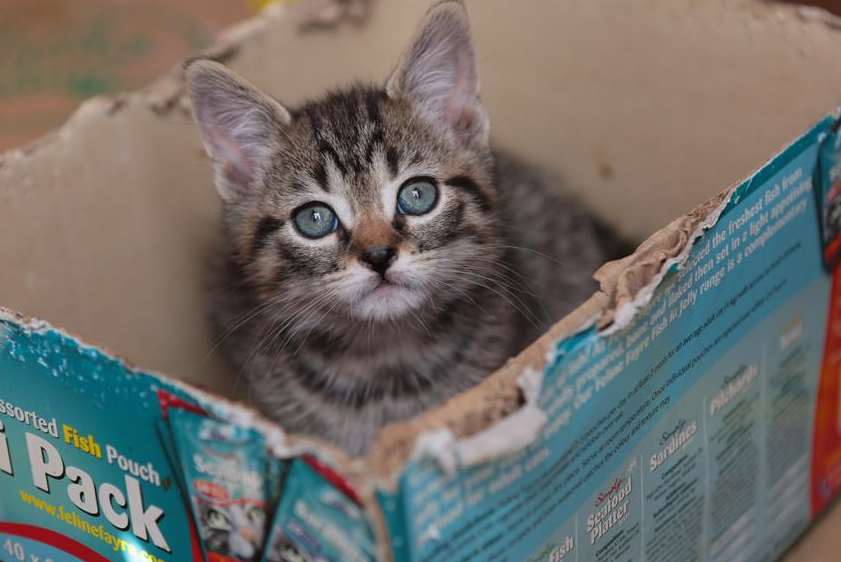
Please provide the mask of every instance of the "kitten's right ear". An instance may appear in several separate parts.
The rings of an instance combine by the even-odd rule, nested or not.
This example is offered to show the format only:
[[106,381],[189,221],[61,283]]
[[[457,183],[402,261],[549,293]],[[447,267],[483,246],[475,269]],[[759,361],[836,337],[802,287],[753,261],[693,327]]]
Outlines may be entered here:
[[479,99],[479,81],[475,53],[472,43],[467,13],[463,2],[459,0],[442,0],[432,6],[417,29],[414,39],[387,83],[386,90],[390,97],[404,97],[413,102],[423,115],[452,132],[462,141],[487,144],[489,128],[488,121]]
[[216,188],[222,198],[231,203],[251,188],[254,182],[278,146],[280,130],[291,122],[291,115],[283,106],[219,63],[207,60],[198,60],[189,64],[184,71],[189,86],[194,118],[198,124],[204,146],[214,164]]

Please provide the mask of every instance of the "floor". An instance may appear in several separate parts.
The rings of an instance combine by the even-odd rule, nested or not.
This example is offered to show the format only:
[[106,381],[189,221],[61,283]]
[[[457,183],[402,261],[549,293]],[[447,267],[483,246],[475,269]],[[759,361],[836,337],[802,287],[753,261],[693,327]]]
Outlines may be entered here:
[[132,0],[3,0],[0,4],[0,144],[0,150],[26,144],[64,122],[81,101],[91,96],[135,89],[148,83],[186,54],[210,43],[218,31],[256,12],[263,2],[259,0],[146,0],[139,2]]

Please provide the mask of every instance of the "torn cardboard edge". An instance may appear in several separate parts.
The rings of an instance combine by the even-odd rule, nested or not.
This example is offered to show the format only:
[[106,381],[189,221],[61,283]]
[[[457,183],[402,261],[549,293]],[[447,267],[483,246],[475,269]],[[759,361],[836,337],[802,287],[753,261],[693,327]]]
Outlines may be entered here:
[[796,5],[796,12],[801,19],[806,22],[816,22],[824,25],[831,29],[841,30],[841,17],[830,12],[825,8],[817,6],[801,5]]
[[466,437],[458,438],[447,428],[424,432],[416,438],[411,460],[432,457],[449,477],[459,469],[473,466],[515,453],[532,443],[549,420],[546,414],[538,407],[537,402],[542,388],[543,372],[528,367],[516,381],[525,399],[525,405],[488,428]]
[[[594,273],[594,278],[599,282],[602,292],[610,296],[612,304],[602,313],[598,324],[605,336],[619,331],[628,325],[640,310],[648,304],[668,272],[674,269],[679,269],[684,265],[695,242],[703,236],[705,232],[715,226],[724,212],[742,192],[750,189],[758,174],[803,139],[803,135],[786,145],[744,179],[674,221],[645,240],[632,255],[622,259],[607,263]],[[829,118],[835,120],[841,119],[841,107],[816,122]]]
[[602,292],[610,298],[609,305],[600,313],[597,324],[603,335],[613,334],[628,326],[640,310],[648,304],[668,272],[673,268],[679,268],[685,263],[696,240],[703,236],[704,232],[716,224],[739,185],[728,189],[679,218],[644,241],[631,256],[605,264],[594,273],[594,278],[599,282]]
[[284,17],[288,11],[285,6],[273,2],[265,8],[256,16],[243,21],[220,33],[213,44],[197,53],[193,56],[179,62],[168,72],[139,92],[142,102],[159,115],[164,115],[175,109],[179,109],[187,115],[190,111],[189,98],[185,95],[184,64],[194,58],[205,58],[224,63],[235,56],[244,42],[264,32],[272,20]]

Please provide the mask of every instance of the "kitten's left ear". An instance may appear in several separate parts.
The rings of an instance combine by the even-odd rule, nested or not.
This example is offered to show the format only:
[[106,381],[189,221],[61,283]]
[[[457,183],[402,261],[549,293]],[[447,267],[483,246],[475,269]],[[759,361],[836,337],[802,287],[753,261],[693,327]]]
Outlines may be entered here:
[[216,189],[226,202],[232,202],[253,188],[256,179],[278,147],[281,131],[292,121],[289,112],[277,102],[219,63],[207,60],[199,60],[188,64],[185,73],[191,95],[194,117],[198,124],[206,151],[214,162]]
[[412,44],[402,57],[397,68],[387,82],[386,91],[390,97],[405,97],[414,103],[423,115],[454,133],[461,142],[486,144],[488,140],[488,120],[479,100],[479,80],[467,14],[463,2],[456,0],[446,0],[435,5],[430,9],[416,32]]

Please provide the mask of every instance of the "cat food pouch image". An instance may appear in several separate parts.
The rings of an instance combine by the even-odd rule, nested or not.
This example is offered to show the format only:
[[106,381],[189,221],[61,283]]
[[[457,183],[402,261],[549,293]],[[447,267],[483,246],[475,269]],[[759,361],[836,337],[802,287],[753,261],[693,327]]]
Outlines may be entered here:
[[183,485],[188,496],[206,557],[209,562],[255,562],[260,560],[265,536],[268,509],[271,505],[274,487],[269,481],[271,475],[278,476],[278,470],[270,468],[271,463],[267,457],[264,439],[258,432],[212,419],[180,409],[169,410],[170,429],[182,471]]
[[361,506],[344,492],[338,489],[319,472],[318,465],[305,458],[292,460],[283,487],[283,494],[270,529],[264,562],[372,562],[376,560],[374,539]]
[[817,204],[823,249],[824,264],[829,271],[833,270],[841,255],[841,135],[839,131],[840,120],[826,135],[820,145],[814,181]]

